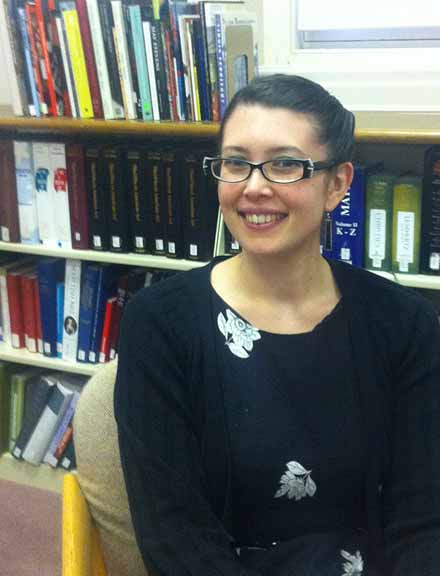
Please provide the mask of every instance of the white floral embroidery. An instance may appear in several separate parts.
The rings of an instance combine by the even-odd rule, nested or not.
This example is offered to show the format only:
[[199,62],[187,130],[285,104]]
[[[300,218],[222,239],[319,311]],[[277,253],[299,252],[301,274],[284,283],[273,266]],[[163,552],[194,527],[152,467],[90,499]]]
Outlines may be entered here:
[[230,309],[226,309],[226,314],[227,320],[221,312],[218,314],[217,321],[218,327],[220,331],[224,336],[226,340],[225,345],[229,347],[230,351],[235,355],[241,358],[249,358],[249,353],[253,348],[253,342],[262,338],[261,337],[260,332],[251,325],[235,315]]
[[307,496],[313,497],[317,490],[317,487],[310,475],[313,470],[307,470],[299,463],[295,461],[287,462],[287,471],[282,476],[280,480],[281,486],[274,496],[276,499],[287,495],[288,499],[295,498],[296,502]]
[[342,576],[358,576],[362,574],[363,570],[363,561],[360,552],[356,551],[355,555],[352,555],[348,552],[344,550],[341,550],[341,556],[348,561],[343,563],[343,567],[344,571]]

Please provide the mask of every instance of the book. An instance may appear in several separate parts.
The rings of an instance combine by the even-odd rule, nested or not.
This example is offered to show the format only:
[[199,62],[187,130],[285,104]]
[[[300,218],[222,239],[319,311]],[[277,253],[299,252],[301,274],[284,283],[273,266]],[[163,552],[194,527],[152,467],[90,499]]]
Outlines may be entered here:
[[35,278],[32,278],[33,288],[34,302],[35,320],[36,330],[37,350],[39,354],[44,354],[43,336],[42,327],[41,315],[40,302],[40,294],[39,290],[38,273]]
[[173,258],[182,258],[184,253],[183,240],[183,198],[181,192],[181,171],[182,161],[181,156],[177,150],[172,148],[162,151],[164,182],[163,180],[166,208],[166,222],[165,226],[166,248],[167,256]]
[[96,299],[93,314],[91,328],[90,342],[88,354],[88,361],[91,363],[98,363],[99,359],[99,349],[101,341],[106,302],[114,290],[115,274],[118,267],[104,264],[99,266],[96,290]]
[[149,80],[152,109],[153,120],[159,121],[161,117],[160,112],[158,94],[158,90],[156,80],[153,51],[151,29],[151,21],[143,19],[142,23],[147,64]]
[[51,62],[52,51],[51,44],[47,42],[46,25],[48,14],[43,12],[43,0],[34,0],[35,8],[35,17],[38,30],[38,40],[36,41],[37,51],[40,57],[40,61],[41,73],[47,96],[48,113],[52,116],[58,116],[58,108],[54,80],[52,73]]
[[145,173],[144,150],[140,147],[128,146],[126,153],[126,190],[128,201],[128,210],[130,218],[129,224],[130,238],[130,245],[132,250],[137,253],[146,253],[150,245],[150,232],[148,224],[148,214],[147,191]]
[[2,140],[0,143],[0,240],[7,242],[20,242],[19,218],[17,200],[17,193],[15,172],[14,149],[12,140]]
[[39,107],[41,115],[47,115],[49,98],[46,79],[43,76],[40,64],[44,57],[42,53],[40,36],[36,12],[36,7],[34,3],[27,2],[25,5],[25,15],[27,32],[32,60],[33,74],[38,95],[39,103]]
[[63,281],[61,281],[56,283],[56,321],[57,325],[56,340],[56,355],[58,358],[62,358],[63,352],[63,322],[64,318],[63,314],[64,308],[64,292],[65,286]]
[[65,81],[68,101],[65,103],[66,113],[76,119],[79,115],[79,107],[78,100],[74,84],[72,63],[70,59],[70,54],[68,48],[67,34],[62,15],[57,11],[54,16],[58,37],[59,46]]
[[99,266],[93,264],[85,263],[82,272],[81,284],[80,305],[79,318],[78,341],[77,360],[80,362],[88,362],[88,357],[89,353],[96,302],[98,282],[99,272]]
[[16,182],[18,209],[20,236],[21,243],[28,244],[39,244],[38,223],[36,192],[34,184],[34,178],[32,148],[31,143],[24,141],[13,141],[14,153]]
[[32,54],[28,32],[25,8],[21,7],[17,7],[17,18],[18,28],[20,35],[25,65],[26,80],[30,90],[29,107],[30,115],[38,117],[41,116],[40,103],[36,82],[34,74]]
[[63,416],[58,425],[43,459],[43,462],[48,464],[53,467],[56,467],[59,459],[55,455],[58,445],[63,437],[66,430],[71,424],[76,408],[80,396],[80,392],[74,391],[69,404]]
[[10,410],[9,433],[9,451],[12,453],[21,430],[23,424],[25,401],[25,396],[29,393],[28,388],[34,384],[41,374],[41,369],[31,368],[13,369],[10,374]]
[[65,146],[65,143],[49,143],[50,167],[50,178],[49,185],[52,186],[53,210],[55,218],[55,235],[57,247],[68,249],[72,249],[68,189]]
[[68,193],[72,247],[76,249],[89,249],[89,244],[88,203],[85,176],[85,164],[84,149],[82,144],[66,143],[66,165],[67,171]]
[[12,345],[11,323],[7,281],[7,275],[14,269],[25,266],[27,264],[31,263],[31,258],[27,257],[28,258],[17,258],[7,259],[1,262],[0,263],[0,298],[1,304],[2,326],[2,334],[3,340],[7,345]]
[[43,258],[38,261],[37,268],[38,274],[41,323],[42,327],[43,351],[44,355],[49,356],[57,356],[57,284],[63,280],[64,274],[64,260],[55,258]]
[[125,162],[125,155],[123,147],[119,146],[113,146],[104,148],[103,155],[103,176],[104,198],[104,208],[107,212],[106,220],[107,224],[107,230],[109,238],[110,250],[116,252],[128,252],[131,248],[129,229],[128,199],[125,178],[126,169]]
[[149,226],[151,231],[150,242],[150,250],[153,254],[160,255],[166,255],[166,249],[165,227],[166,215],[166,207],[164,193],[164,180],[162,156],[160,149],[150,149],[146,151],[145,178],[148,194],[147,200],[148,204]]
[[150,24],[151,40],[154,67],[156,83],[157,96],[159,108],[160,119],[163,120],[171,119],[171,115],[168,95],[167,90],[167,83],[165,65],[164,49],[162,39],[161,23],[157,20],[153,20]]
[[68,52],[72,68],[74,84],[79,108],[79,116],[82,118],[94,118],[93,108],[83,46],[82,41],[77,9],[75,3],[71,1],[61,1],[59,4],[66,32]]
[[71,422],[66,429],[53,455],[55,464],[52,466],[56,467],[58,464],[61,458],[64,454],[66,450],[68,444],[73,438],[73,426]]
[[25,265],[23,266],[17,266],[8,270],[6,276],[7,289],[10,324],[11,340],[11,344],[13,348],[24,348],[25,344],[25,337],[24,322],[22,304],[23,299],[22,290],[22,284],[21,279],[22,275],[28,272],[30,267]]
[[115,306],[116,308],[116,297],[111,297],[106,300],[105,307],[103,324],[101,340],[99,350],[99,363],[104,363],[109,360],[110,348],[110,344],[111,326],[113,321]]
[[66,50],[65,34],[61,27],[61,35],[60,32],[59,23],[62,19],[58,10],[58,0],[44,0],[44,5],[48,46],[50,54],[50,64],[53,80],[58,116],[72,116],[69,92],[67,84],[67,71],[69,72],[71,77],[71,67],[67,70],[64,61],[63,50]]
[[420,272],[430,274],[440,274],[440,146],[432,146],[425,152],[424,163],[422,198],[421,244],[420,257]]
[[64,453],[60,461],[60,465],[63,469],[68,470],[73,470],[76,466],[76,460],[74,446],[74,440],[72,435],[71,439],[67,445]]
[[29,272],[22,274],[20,278],[21,282],[21,304],[23,315],[24,338],[25,346],[27,350],[34,353],[37,352],[37,323],[35,305],[35,286],[38,282],[38,277],[36,271],[34,270]]
[[65,290],[63,320],[63,342],[62,359],[69,361],[76,361],[78,346],[78,334],[80,306],[81,282],[81,277],[82,263],[78,260],[67,259],[65,267]]
[[56,382],[49,395],[48,400],[39,418],[22,454],[23,459],[34,465],[39,465],[42,461],[46,453],[54,434],[68,407],[74,393],[64,386],[60,379],[50,375],[49,378],[55,378]]
[[9,374],[11,365],[0,360],[0,454],[9,449],[9,433],[10,411],[10,389]]
[[32,146],[35,188],[38,224],[38,232],[40,243],[48,247],[53,248],[57,247],[56,215],[54,210],[55,206],[54,189],[51,181],[53,176],[51,159],[50,144],[46,142],[37,142],[33,141]]
[[52,390],[56,383],[56,381],[48,375],[40,375],[32,385],[28,389],[28,394],[26,394],[24,412],[21,429],[11,453],[17,459],[21,459],[25,448],[40,417],[47,403]]
[[109,240],[107,220],[108,213],[105,208],[105,204],[103,164],[103,155],[101,149],[97,146],[87,146],[85,149],[85,175],[89,216],[89,241],[91,249],[102,251],[108,250],[109,246]]
[[418,274],[419,270],[420,246],[421,221],[422,181],[418,176],[404,176],[396,180],[393,191],[393,224],[392,247],[392,269],[394,272]]
[[394,175],[386,173],[371,174],[367,179],[365,206],[365,252],[364,263],[365,267],[370,269],[387,271],[391,270],[391,244],[392,238],[393,188],[395,179]]

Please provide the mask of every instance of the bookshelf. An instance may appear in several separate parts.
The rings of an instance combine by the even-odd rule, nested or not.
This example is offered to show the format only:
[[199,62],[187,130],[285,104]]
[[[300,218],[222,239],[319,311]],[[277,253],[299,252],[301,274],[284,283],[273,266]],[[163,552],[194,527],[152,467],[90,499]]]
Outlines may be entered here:
[[43,464],[38,466],[34,466],[22,460],[18,461],[8,453],[0,454],[0,479],[10,481],[43,489],[61,493],[63,478],[65,471],[62,469],[52,469],[49,465]]

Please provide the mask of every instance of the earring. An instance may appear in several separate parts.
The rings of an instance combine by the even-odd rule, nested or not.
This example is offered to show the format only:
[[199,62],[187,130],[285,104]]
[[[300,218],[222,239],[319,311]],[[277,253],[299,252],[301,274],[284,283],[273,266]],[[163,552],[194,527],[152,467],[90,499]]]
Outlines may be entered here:
[[332,251],[332,221],[331,212],[327,211],[324,213],[324,217],[322,225],[322,238],[321,242],[324,250]]

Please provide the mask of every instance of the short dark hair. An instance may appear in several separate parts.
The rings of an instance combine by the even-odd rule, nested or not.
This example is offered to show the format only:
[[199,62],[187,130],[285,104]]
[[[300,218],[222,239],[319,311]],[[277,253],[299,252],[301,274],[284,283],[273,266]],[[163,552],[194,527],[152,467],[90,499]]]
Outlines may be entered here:
[[355,118],[352,112],[346,109],[337,98],[333,96],[319,84],[301,76],[281,74],[274,74],[256,78],[236,93],[230,102],[222,121],[219,137],[219,146],[221,147],[226,124],[236,108],[241,105],[259,105],[270,108],[283,108],[298,113],[309,115],[316,126],[319,142],[327,146],[329,156],[328,159],[337,163],[341,163],[352,160],[354,148],[354,138]]

